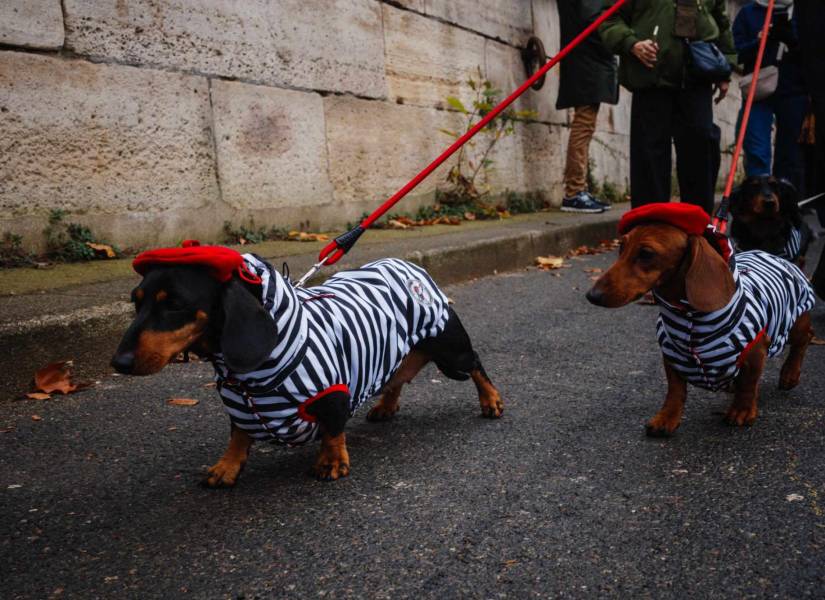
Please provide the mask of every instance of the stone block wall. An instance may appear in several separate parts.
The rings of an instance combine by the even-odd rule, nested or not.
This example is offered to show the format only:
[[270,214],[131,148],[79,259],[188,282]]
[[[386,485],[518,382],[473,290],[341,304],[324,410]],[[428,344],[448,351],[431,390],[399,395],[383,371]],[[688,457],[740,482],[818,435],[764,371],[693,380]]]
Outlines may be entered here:
[[[0,230],[23,234],[28,246],[38,248],[50,210],[60,208],[103,238],[123,246],[169,245],[189,236],[218,241],[224,221],[316,229],[340,228],[393,193],[446,147],[451,140],[438,129],[460,129],[463,117],[445,102],[447,96],[471,99],[467,78],[478,68],[506,94],[526,78],[519,51],[530,34],[540,36],[551,54],[559,48],[556,0],[100,0],[4,0],[0,4]],[[491,183],[495,191],[541,192],[554,203],[559,203],[569,113],[555,109],[559,72],[551,71],[542,90],[527,92],[516,107],[536,111],[536,120],[519,124],[514,135],[503,140],[494,155]],[[626,188],[630,94],[623,93],[619,106],[603,108],[593,146],[594,178]],[[448,162],[427,179],[398,209],[410,210],[431,200],[447,174]],[[718,109],[725,142],[731,139],[737,101],[729,100]]]

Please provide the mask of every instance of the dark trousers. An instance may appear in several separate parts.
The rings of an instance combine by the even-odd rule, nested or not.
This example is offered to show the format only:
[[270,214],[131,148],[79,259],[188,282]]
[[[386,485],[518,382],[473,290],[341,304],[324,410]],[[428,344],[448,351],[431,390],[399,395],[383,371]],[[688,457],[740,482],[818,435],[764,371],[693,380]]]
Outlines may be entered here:
[[[805,114],[807,99],[804,95],[784,95],[774,94],[766,99],[753,103],[744,139],[745,171],[747,176],[773,175],[790,180],[799,190],[802,183],[802,166],[798,141]],[[738,117],[736,131],[740,128],[745,99]],[[774,121],[776,125],[775,140],[773,134]]]
[[630,147],[630,173],[631,203],[633,207],[656,202],[668,202],[671,197],[671,143],[675,144],[677,177],[682,201],[698,205],[711,214],[714,202],[714,189],[719,167],[718,131],[714,129],[712,103],[712,87],[709,85],[684,89],[653,88],[634,91],[632,97]]
[[[816,189],[812,190],[810,195],[825,192],[825,178],[822,174],[825,169],[825,90],[811,91],[811,97],[813,104],[816,128],[815,132],[816,140],[816,146],[815,150],[817,165]],[[818,263],[812,278],[813,287],[820,298],[825,299],[825,247],[819,257]],[[819,208],[818,213],[820,224],[825,225],[825,209]]]

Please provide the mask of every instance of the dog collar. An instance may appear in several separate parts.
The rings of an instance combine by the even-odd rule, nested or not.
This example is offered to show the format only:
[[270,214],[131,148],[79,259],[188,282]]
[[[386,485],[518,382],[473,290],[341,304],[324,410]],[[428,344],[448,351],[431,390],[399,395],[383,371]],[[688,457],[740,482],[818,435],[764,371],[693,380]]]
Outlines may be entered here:
[[201,246],[198,240],[185,240],[180,247],[163,248],[142,252],[133,261],[132,266],[137,273],[144,275],[153,267],[162,267],[188,265],[206,267],[214,278],[223,283],[228,282],[236,271],[240,278],[252,284],[260,284],[262,279],[249,270],[245,263],[241,254],[232,249],[221,246]]

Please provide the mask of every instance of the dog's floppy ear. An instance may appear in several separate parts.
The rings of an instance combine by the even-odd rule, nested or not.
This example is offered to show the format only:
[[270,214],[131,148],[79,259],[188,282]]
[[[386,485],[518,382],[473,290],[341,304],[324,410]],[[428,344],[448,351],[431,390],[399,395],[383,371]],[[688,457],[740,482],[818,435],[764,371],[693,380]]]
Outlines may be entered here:
[[221,348],[226,364],[232,372],[245,373],[252,371],[265,361],[277,344],[278,331],[275,322],[255,297],[234,277],[224,287],[222,294],[222,304],[224,320],[221,336]]
[[702,236],[690,235],[689,242],[690,263],[685,278],[685,289],[688,302],[694,308],[703,312],[710,312],[723,308],[730,300],[735,290],[735,282],[726,262],[717,251],[713,249],[706,239]]

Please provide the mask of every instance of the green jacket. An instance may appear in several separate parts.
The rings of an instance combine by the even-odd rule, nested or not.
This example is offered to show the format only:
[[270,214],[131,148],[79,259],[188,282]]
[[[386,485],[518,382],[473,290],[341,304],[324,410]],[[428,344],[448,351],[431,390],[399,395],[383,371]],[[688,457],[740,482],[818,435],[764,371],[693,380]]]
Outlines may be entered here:
[[[627,0],[626,4],[600,26],[599,32],[607,49],[620,56],[619,83],[630,90],[658,87],[683,87],[685,77],[685,50],[683,40],[674,35],[676,0]],[[733,42],[729,19],[726,13],[725,0],[696,0],[698,7],[696,25],[697,39],[714,42],[732,65],[736,65],[736,52]],[[630,51],[635,42],[653,38],[653,31],[658,24],[657,41],[660,47],[657,64],[653,69],[646,68]],[[614,0],[605,0],[604,7],[613,6]]]

